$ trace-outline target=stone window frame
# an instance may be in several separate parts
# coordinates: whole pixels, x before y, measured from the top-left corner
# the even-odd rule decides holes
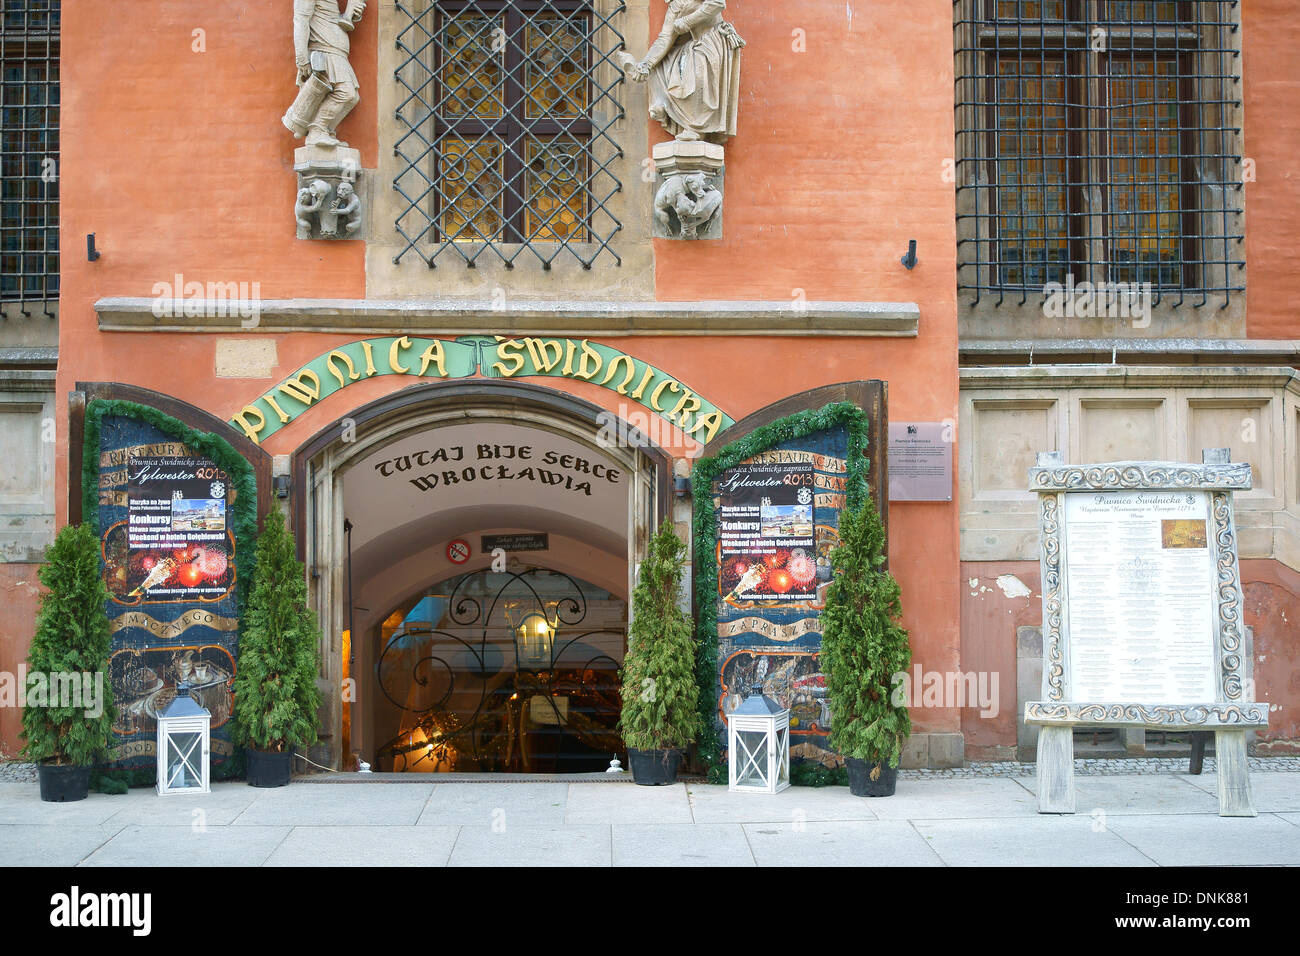
[[[954,0],[956,93],[955,97],[958,283],[960,335],[965,340],[994,339],[1005,340],[1168,337],[1235,338],[1245,337],[1246,272],[1243,204],[1244,156],[1240,5],[1226,0],[1176,0],[1182,25],[1143,27],[1146,53],[1130,57],[1125,46],[1113,51],[1125,60],[1155,58],[1188,44],[1196,31],[1197,51],[1183,53],[1184,62],[1194,62],[1193,81],[1200,76],[1204,117],[1193,134],[1209,125],[1221,129],[1222,150],[1199,145],[1191,160],[1214,154],[1223,161],[1219,174],[1201,174],[1204,186],[1189,186],[1188,158],[1184,152],[1179,180],[1184,199],[1179,208],[1198,216],[1196,259],[1203,263],[1198,288],[1151,287],[1150,312],[1134,320],[1121,308],[1082,316],[1053,314],[1047,307],[1049,286],[998,285],[993,210],[995,147],[989,145],[997,124],[986,117],[995,107],[994,75],[980,62],[1002,53],[1038,59],[1064,50],[1066,27],[1028,27],[1014,20],[998,21],[991,11],[1008,7],[1036,14],[1039,8],[1068,5],[1069,14],[1092,28],[1108,22],[1101,13],[1108,0],[1044,0],[1044,4],[1010,0]],[[1095,188],[1076,191],[1078,236],[1072,236],[1070,269],[1076,282],[1097,284],[1108,279],[1105,200]],[[1066,148],[1078,169],[1069,183],[1091,188],[1103,182],[1108,155],[1103,140],[1106,124],[1104,117],[1065,131],[1074,142]],[[1093,50],[1079,27],[1072,43],[1084,42],[1083,52],[1070,45],[1068,52],[1088,61],[1078,72],[1067,70],[1076,90],[1086,87],[1076,113],[1097,112],[1104,76],[1100,62],[1112,53]]]

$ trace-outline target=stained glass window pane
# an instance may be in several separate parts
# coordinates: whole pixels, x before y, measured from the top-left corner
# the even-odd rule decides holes
[[[440,173],[447,201],[440,219],[440,227],[444,235],[456,241],[476,242],[497,241],[502,237],[503,166],[501,144],[493,141],[472,142],[448,137],[440,143]]]
[[[530,19],[524,29],[525,60],[524,75],[525,97],[525,115],[529,118],[584,116],[589,107],[588,97],[589,23],[583,14],[563,15],[556,13],[542,13]]]
[[[1175,60],[1136,60],[1115,58],[1110,61],[1107,82],[1110,105],[1108,113],[1111,142],[1109,169],[1109,261],[1111,282],[1143,282],[1176,287],[1181,283],[1181,214],[1178,80]]]
[[[1023,61],[1008,58],[998,62],[996,150],[998,251],[1001,284],[1039,286],[1051,281],[1063,282],[1069,269],[1066,81],[1062,60]]]
[[[530,240],[583,240],[587,216],[585,182],[588,176],[587,154],[583,143],[570,136],[531,140],[526,145],[526,233]]]
[[[449,117],[473,116],[483,118],[498,118],[504,115],[504,85],[503,56],[505,48],[505,34],[500,17],[461,15],[444,17],[442,32],[444,50],[440,74],[442,95],[440,112]]]

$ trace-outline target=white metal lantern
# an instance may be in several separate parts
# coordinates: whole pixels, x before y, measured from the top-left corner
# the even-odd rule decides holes
[[[790,712],[762,693],[762,684],[756,684],[749,695],[728,717],[729,791],[776,793],[789,787],[789,724]]]
[[[162,795],[182,793],[210,793],[210,733],[211,713],[189,697],[189,685],[182,684],[177,687],[177,695],[159,716],[157,722],[157,794]]]

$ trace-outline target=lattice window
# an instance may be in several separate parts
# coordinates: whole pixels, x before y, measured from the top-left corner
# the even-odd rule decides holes
[[[577,0],[402,0],[396,4],[401,24],[396,42],[402,58],[396,77],[401,90],[396,118],[407,128],[394,146],[401,165],[393,186],[403,200],[395,229],[404,242],[394,261],[414,253],[430,265],[452,253],[472,267],[485,254],[496,256],[509,267],[528,252],[546,268],[561,254],[571,253],[588,269],[603,251],[620,260],[609,244],[622,225],[607,205],[621,187],[613,165],[624,156],[612,133],[623,112],[615,94],[623,75],[614,57],[624,41],[612,21],[625,8],[597,6]]]
[[[1228,303],[1232,293],[1243,291],[1242,159],[1240,155],[1240,63],[1237,0],[955,0],[959,289],[973,291],[976,303],[986,292],[1018,292],[1021,301],[1050,282],[1150,284],[1155,302],[1173,293],[1177,304]]]
[[[6,317],[12,312],[30,315],[34,309],[53,317],[59,293],[58,204],[59,115],[59,0],[4,0],[0,7],[0,307]]]

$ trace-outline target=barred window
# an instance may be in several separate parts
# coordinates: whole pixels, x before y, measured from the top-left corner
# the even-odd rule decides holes
[[[1048,283],[1076,282],[1150,284],[1157,304],[1163,295],[1202,306],[1211,300],[1226,306],[1232,293],[1243,291],[1242,160],[1240,153],[1240,68],[1235,0],[955,0],[959,289],[982,293],[1016,291],[1022,300]]]
[[[624,41],[610,21],[621,5],[602,14],[600,7],[578,0],[403,0],[397,4],[401,26],[397,40],[400,56],[398,121],[406,128],[394,147],[401,164],[393,185],[403,200],[395,228],[404,243],[394,261],[414,253],[432,267],[441,256],[454,255],[472,267],[485,254],[498,257],[508,266],[527,253],[548,269],[557,256],[570,252],[588,268],[603,251],[619,260],[609,243],[622,226],[606,205],[621,188],[611,164],[623,157],[612,131],[623,113],[614,93],[623,75],[613,57]]]
[[[6,316],[13,310],[29,316],[34,309],[53,317],[59,293],[58,228],[59,91],[59,0],[4,0],[0,7],[0,307]]]

